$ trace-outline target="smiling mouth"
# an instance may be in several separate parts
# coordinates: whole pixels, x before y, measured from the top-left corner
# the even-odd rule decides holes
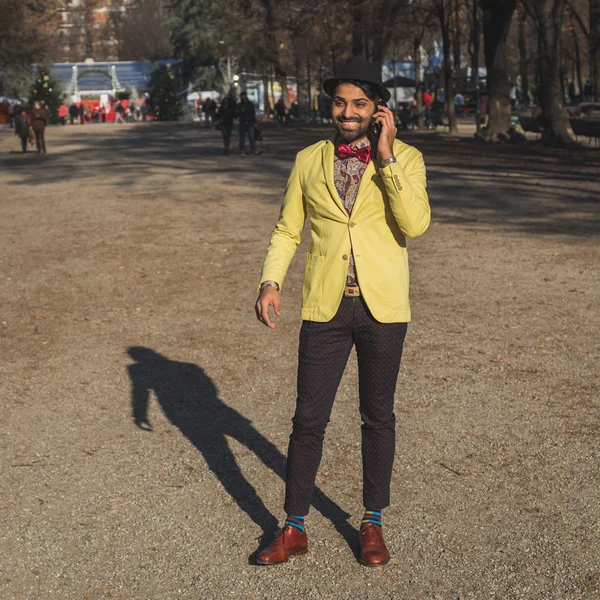
[[[346,129],[353,129],[357,128],[360,124],[359,122],[355,121],[340,121],[341,126]]]

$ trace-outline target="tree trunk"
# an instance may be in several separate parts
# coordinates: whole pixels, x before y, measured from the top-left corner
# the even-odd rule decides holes
[[[497,140],[499,135],[506,135],[511,126],[510,84],[508,75],[507,54],[507,39],[513,14],[516,8],[516,0],[482,0],[483,16],[484,46],[487,72],[488,104],[489,123],[484,137],[489,140]]]
[[[365,28],[363,9],[362,5],[364,0],[352,0],[352,56],[366,56],[366,49],[364,43],[364,26]]]
[[[420,81],[421,77],[420,72],[420,51],[421,39],[415,38],[413,47],[415,59],[414,61],[415,69],[415,87],[417,106],[416,105],[417,123],[417,127],[420,131],[424,129],[423,102],[423,96]]]
[[[461,68],[461,25],[459,15],[459,0],[454,0],[453,13],[454,36],[453,37],[453,52],[454,72]]]
[[[442,33],[443,49],[444,58],[443,62],[445,97],[445,109],[448,117],[449,127],[449,133],[457,136],[458,132],[456,114],[454,103],[454,84],[451,61],[451,52],[452,50],[449,35],[449,24],[448,12],[445,5],[445,0],[441,0],[439,7],[439,16]]]
[[[565,110],[561,90],[561,56],[560,47],[561,30],[564,8],[564,0],[529,0],[536,23],[540,44],[540,77],[541,91],[540,96],[543,112],[544,129],[542,138],[545,143],[553,145],[564,145],[574,142],[571,132],[567,114]]]
[[[560,86],[561,100],[564,106],[566,97],[566,92],[568,88],[568,83],[566,80],[566,71],[564,63],[564,59],[565,58],[561,57],[560,62],[559,74]]]
[[[383,62],[386,43],[384,36],[383,30],[379,29],[371,35],[371,51],[369,60],[380,68],[381,68]]]
[[[581,63],[581,58],[578,37],[574,29],[572,31],[575,50],[575,62],[576,74],[579,92],[579,95],[581,95],[583,88],[582,74]]]
[[[521,8],[518,12],[519,24],[518,36],[519,56],[519,68],[521,79],[521,87],[524,98],[526,99],[527,105],[529,105],[529,70],[527,44],[526,30],[527,20],[527,12]]]
[[[479,64],[480,52],[480,21],[477,0],[473,0],[473,11],[472,30],[471,35],[473,51],[472,56],[471,86],[475,88],[476,106],[476,133],[480,135],[481,127],[480,94]]]
[[[265,116],[269,117],[271,115],[272,109],[269,98],[270,94],[269,89],[269,78],[267,75],[263,75],[262,80],[264,91],[264,100]]]
[[[298,36],[293,33],[292,31],[291,40],[293,55],[294,74],[296,79],[298,108],[299,110],[299,115],[302,119],[307,114],[307,110],[308,85],[310,85],[305,73],[304,62],[304,57],[298,46]],[[286,107],[289,109],[290,105],[286,103]]]
[[[590,15],[589,44],[590,66],[590,79],[594,87],[595,100],[597,101],[600,97],[599,91],[600,79],[600,0],[590,0],[589,7]]]

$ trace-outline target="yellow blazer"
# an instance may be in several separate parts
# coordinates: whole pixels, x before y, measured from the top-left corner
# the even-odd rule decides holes
[[[426,188],[426,173],[422,154],[413,147],[396,139],[393,149],[397,162],[380,169],[371,160],[364,173],[351,216],[345,209],[335,186],[333,173],[335,145],[331,139],[310,146],[298,153],[286,187],[279,220],[272,234],[260,281],[272,280],[283,286],[284,279],[297,247],[307,216],[310,224],[311,244],[306,259],[301,316],[303,320],[327,322],[336,314],[343,295],[350,252],[354,252],[356,275],[363,298],[375,319],[385,323],[410,321],[409,290],[409,272],[406,239],[421,236],[430,224],[430,210]]]

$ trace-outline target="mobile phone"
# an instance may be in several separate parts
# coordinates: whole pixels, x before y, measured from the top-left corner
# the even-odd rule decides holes
[[[373,138],[377,141],[382,131],[382,127],[381,124],[376,121],[377,120],[373,119],[371,121],[371,127]],[[386,103],[382,101],[378,101],[377,107],[384,106],[382,107],[387,107]]]

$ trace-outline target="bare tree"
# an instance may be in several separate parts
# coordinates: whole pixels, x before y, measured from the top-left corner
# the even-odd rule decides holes
[[[170,32],[165,22],[165,0],[141,0],[136,6],[131,8],[123,15],[115,13],[112,18],[115,35],[118,44],[117,52],[119,60],[147,60],[151,61],[168,58],[172,55],[172,45],[170,39]]]
[[[453,0],[433,0],[431,10],[432,14],[436,17],[441,30],[442,38],[443,60],[444,88],[444,102],[449,124],[449,132],[455,136],[458,132],[456,112],[454,105],[454,96],[455,84],[451,59],[452,53],[452,48],[450,36],[451,21],[453,9]]]
[[[397,28],[401,25],[400,17],[402,8],[407,4],[407,0],[351,0],[352,22],[352,56],[362,55],[370,61],[382,65],[385,53],[391,40],[397,32]]]
[[[532,17],[536,27],[538,38],[538,58],[540,65],[540,99],[544,113],[543,117],[544,123],[543,138],[546,143],[563,145],[572,143],[574,139],[571,133],[567,114],[565,110],[561,82],[561,32],[565,9],[565,0],[524,0],[524,4]]]
[[[58,17],[56,0],[32,0],[28,2],[21,0],[4,0],[2,7],[2,16],[0,20],[0,72],[4,74],[0,79],[0,94],[2,94],[3,81],[13,74],[17,76],[20,69],[26,68],[34,62],[41,60],[48,55],[52,47],[52,35],[55,30]]]
[[[511,21],[516,7],[516,0],[482,0],[484,44],[487,73],[487,78],[489,121],[485,136],[489,140],[497,140],[499,135],[506,135],[511,126],[510,86],[507,65],[507,49],[506,44]]]
[[[598,88],[600,87],[600,0],[589,0],[589,19],[590,23],[589,34],[590,77],[594,88],[595,98],[597,102],[600,97],[600,93]]]

